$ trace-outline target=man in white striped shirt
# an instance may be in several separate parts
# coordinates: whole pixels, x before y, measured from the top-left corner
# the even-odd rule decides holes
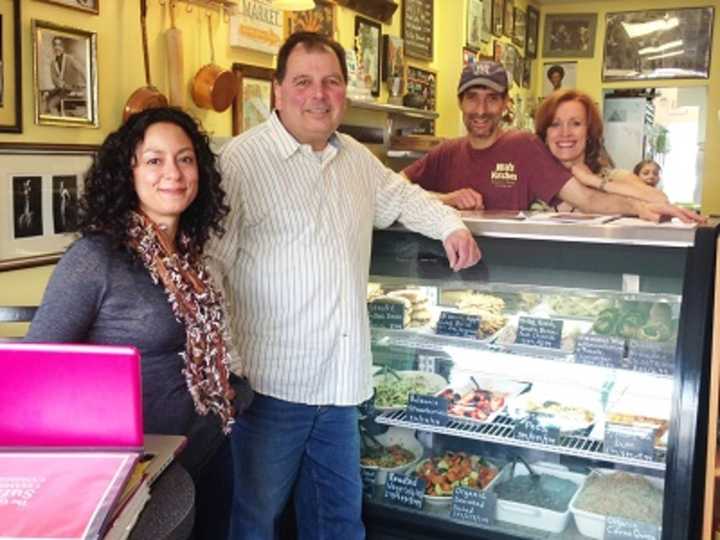
[[[300,539],[356,540],[363,537],[357,406],[372,394],[370,336],[365,302],[373,226],[386,227],[398,220],[409,228],[442,241],[454,271],[473,265],[481,258],[476,242],[455,212],[385,167],[369,150],[348,136],[336,132],[345,111],[347,75],[344,51],[338,43],[314,33],[295,33],[280,49],[274,87],[276,110],[267,121],[230,141],[220,154],[224,185],[232,208],[225,237],[211,248],[211,255],[219,264],[232,310],[232,327],[239,354],[234,370],[247,377],[256,393],[254,403],[239,417],[232,434],[235,474],[232,539],[266,540],[278,537],[277,522],[287,500],[293,492]]]

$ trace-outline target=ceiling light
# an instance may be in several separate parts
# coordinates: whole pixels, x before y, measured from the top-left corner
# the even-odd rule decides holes
[[[668,57],[677,56],[685,53],[684,49],[682,50],[665,53],[659,55],[647,57],[645,60],[655,60]]]
[[[634,38],[660,31],[665,31],[677,27],[679,24],[679,19],[675,17],[664,19],[659,19],[652,21],[641,23],[628,23],[622,22],[621,24],[630,38]]]
[[[315,4],[314,0],[272,0],[272,7],[275,9],[287,11],[300,11],[311,10],[315,8]]]
[[[637,52],[641,55],[651,54],[666,51],[670,49],[682,46],[684,44],[683,40],[675,40],[658,46],[652,47],[644,47]]]

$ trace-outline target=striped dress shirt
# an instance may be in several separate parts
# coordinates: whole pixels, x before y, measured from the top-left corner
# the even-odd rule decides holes
[[[336,133],[322,152],[314,152],[309,145],[301,145],[285,128],[275,112],[266,122],[234,138],[221,150],[220,167],[231,210],[224,238],[213,242],[208,251],[216,270],[220,272],[230,307],[230,328],[238,353],[232,367],[235,372],[247,376],[255,391],[283,400],[314,405],[355,405],[369,398],[372,392],[370,338],[366,301],[372,229],[386,227],[398,220],[410,229],[440,240],[464,226],[457,213],[384,166],[369,150],[347,135]]]

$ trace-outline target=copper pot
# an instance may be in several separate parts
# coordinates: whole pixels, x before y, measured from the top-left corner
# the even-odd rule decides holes
[[[214,46],[212,38],[212,24],[210,15],[208,15],[208,30],[211,52],[211,63],[202,66],[195,75],[192,82],[191,95],[197,107],[223,112],[232,104],[237,92],[237,86],[236,79],[232,72],[224,69],[214,63]]]

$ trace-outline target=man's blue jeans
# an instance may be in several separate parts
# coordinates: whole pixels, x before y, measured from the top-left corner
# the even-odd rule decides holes
[[[292,403],[256,393],[253,403],[240,416],[233,428],[232,441],[235,481],[231,525],[231,540],[270,540],[278,538],[279,518],[289,497],[293,494],[299,540],[361,540],[365,537],[361,516],[362,492],[359,463],[358,413],[356,407],[316,406]]]

